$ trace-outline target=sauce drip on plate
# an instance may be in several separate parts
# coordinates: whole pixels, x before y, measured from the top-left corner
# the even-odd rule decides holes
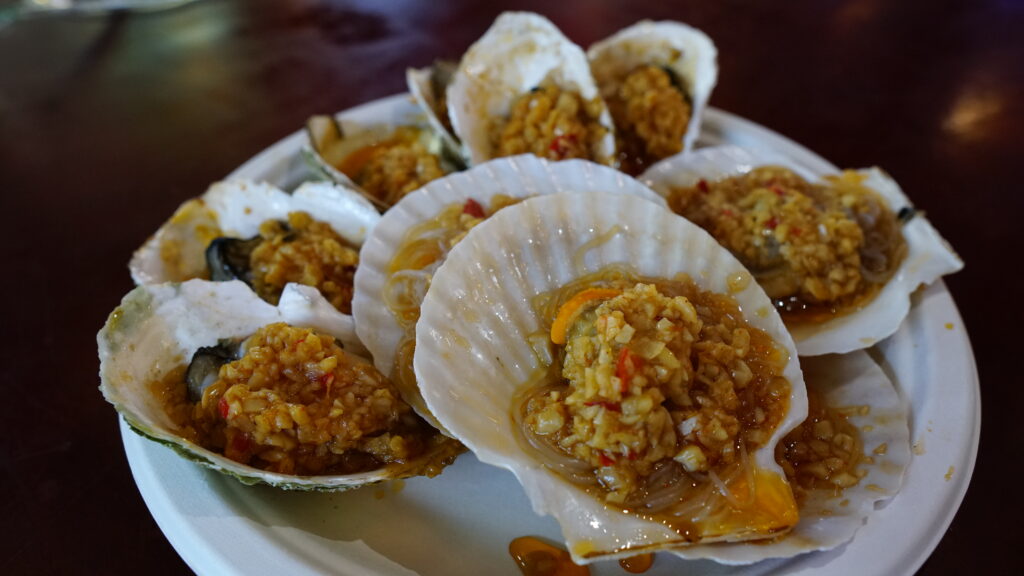
[[[647,572],[652,567],[654,560],[653,554],[645,553],[619,560],[620,566],[627,572],[634,574],[639,574]]]
[[[525,576],[589,576],[590,572],[586,566],[579,566],[573,562],[568,552],[562,549],[546,543],[534,537],[525,536],[514,539],[509,546],[509,552]]]

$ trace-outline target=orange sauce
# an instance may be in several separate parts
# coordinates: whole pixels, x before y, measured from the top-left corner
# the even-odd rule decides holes
[[[342,159],[336,167],[346,175],[353,179],[357,179],[362,171],[374,156],[394,143],[389,141],[366,146],[358,149]]]
[[[639,574],[644,573],[650,569],[654,561],[654,554],[646,553],[622,559],[619,562],[620,566],[627,572],[635,574]]]
[[[525,536],[514,539],[509,546],[509,552],[525,576],[589,576],[590,572],[586,566],[579,566],[573,562],[568,552],[560,548],[546,543],[535,537]]]

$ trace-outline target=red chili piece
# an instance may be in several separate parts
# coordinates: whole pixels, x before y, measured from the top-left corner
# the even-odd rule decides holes
[[[778,226],[778,222],[777,218],[773,216],[765,223],[765,227],[768,229],[774,229]]]
[[[780,187],[776,185],[771,185],[770,188],[776,195],[780,197],[784,197],[786,194],[785,190],[784,190]]]
[[[227,419],[229,412],[229,406],[225,398],[221,397],[218,403],[218,410],[222,418]]]
[[[635,373],[642,365],[642,360],[638,357],[631,353],[628,347],[623,347],[618,355],[616,369],[616,375],[620,380],[620,390],[623,394],[628,391],[629,382]]]
[[[722,214],[729,217],[735,216],[735,213],[730,209],[727,208],[722,210]]]
[[[485,212],[481,205],[471,198],[467,199],[463,207],[463,213],[464,213],[477,218],[485,218],[486,216]]]
[[[603,452],[599,452],[599,457],[600,463],[602,467],[606,467],[614,465],[615,460],[610,457]]]
[[[697,184],[697,188],[702,192],[704,193],[708,193],[709,191],[709,187],[705,179],[700,179]]]
[[[329,372],[320,377],[320,381],[325,387],[325,393],[329,395],[332,384],[335,380],[335,375],[333,372]]]
[[[242,433],[235,436],[232,441],[232,446],[235,451],[242,453],[246,452],[250,448],[251,442],[250,437],[248,433]]]
[[[564,134],[555,137],[549,146],[549,150],[555,154],[559,159],[564,158],[569,149],[569,146],[575,146],[578,139],[575,134]]]

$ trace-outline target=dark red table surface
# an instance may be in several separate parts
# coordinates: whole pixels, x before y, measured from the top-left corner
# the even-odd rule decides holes
[[[457,58],[503,8],[542,11],[576,42],[584,46],[642,18],[683,20],[706,31],[718,45],[720,75],[710,103],[785,134],[841,166],[881,165],[892,174],[967,262],[966,270],[946,279],[972,338],[984,397],[982,442],[972,484],[956,519],[920,574],[1019,573],[1023,486],[1017,473],[1023,400],[1016,329],[1024,318],[1019,278],[1024,224],[1024,3],[1018,0],[897,2],[840,0],[675,2],[634,0],[619,2],[343,2],[269,1],[204,1],[167,12],[16,22],[0,29],[0,196],[3,242],[0,450],[0,574],[180,574],[189,571],[148,513],[129,472],[114,411],[99,394],[95,333],[132,284],[125,265],[131,253],[183,200],[201,193],[251,156],[301,127],[309,115],[343,109],[404,90],[405,67],[425,65],[436,57]]]

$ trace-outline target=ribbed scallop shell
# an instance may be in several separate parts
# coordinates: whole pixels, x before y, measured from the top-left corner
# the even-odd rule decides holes
[[[213,184],[201,197],[184,202],[167,222],[134,253],[129,266],[133,280],[138,284],[154,284],[164,282],[177,282],[207,276],[205,250],[211,239],[221,236],[249,238],[257,235],[261,223],[271,219],[286,220],[289,212],[302,211],[310,213],[313,218],[325,222],[349,243],[359,246],[380,219],[378,211],[365,199],[351,190],[325,182],[306,182],[290,194],[270,184],[245,180],[228,180]]]
[[[341,339],[344,345],[353,339],[351,326],[335,324],[335,316],[319,317],[316,309],[308,306],[310,295],[319,293],[311,288],[287,285],[278,308],[259,299],[242,281],[214,282],[192,280],[187,282],[140,286],[128,293],[97,335],[102,393],[134,430],[152,440],[167,445],[184,457],[236,478],[247,484],[262,483],[288,489],[311,490],[344,490],[383,480],[414,475],[439,454],[428,454],[416,461],[357,474],[330,476],[297,476],[268,472],[238,463],[184,439],[149,387],[165,378],[169,372],[186,365],[200,347],[216,345],[219,339],[247,338],[261,327],[276,322],[313,328]]]
[[[774,459],[774,448],[781,438],[807,416],[806,393],[793,342],[764,292],[754,283],[740,263],[701,229],[657,205],[629,196],[578,192],[533,198],[503,210],[470,232],[436,274],[422,306],[422,315],[417,328],[415,371],[428,406],[446,428],[474,452],[480,460],[512,471],[517,476],[537,513],[553,515],[559,522],[570,552],[578,564],[605,558],[618,558],[684,544],[684,538],[664,525],[612,510],[550,470],[522,446],[513,416],[515,395],[551,362],[546,352],[530,343],[544,327],[530,303],[536,295],[559,289],[574,280],[613,265],[624,265],[640,276],[670,279],[681,273],[689,274],[702,289],[733,296],[750,324],[767,332],[791,356],[783,374],[791,383],[790,409],[768,443],[752,455],[758,468],[781,479],[783,473]]]
[[[375,365],[385,375],[391,376],[394,368],[396,351],[406,333],[385,301],[384,294],[390,265],[410,229],[437,216],[446,207],[472,199],[486,207],[497,194],[520,198],[577,191],[598,191],[639,196],[655,204],[664,212],[664,200],[638,181],[611,168],[580,160],[552,162],[529,155],[521,155],[491,161],[432,182],[405,197],[387,212],[370,234],[360,252],[360,264],[356,272],[353,311],[358,335],[372,354]],[[420,415],[437,425],[417,390],[402,389],[404,397]]]
[[[464,55],[447,93],[449,115],[456,135],[461,141],[472,164],[478,164],[494,157],[490,136],[492,119],[508,117],[514,100],[547,81],[567,91],[576,92],[587,102],[601,97],[592,76],[586,56],[581,48],[570,41],[547,19],[536,14],[520,12],[506,12],[499,16],[488,30]],[[593,159],[607,164],[613,162],[615,153],[614,129],[609,112],[605,108],[598,121],[609,130],[593,152]]]
[[[820,324],[800,324],[789,328],[801,356],[841,353],[869,347],[893,334],[910,311],[910,295],[922,284],[929,284],[944,275],[958,271],[964,266],[962,261],[922,214],[918,214],[901,227],[909,252],[896,273],[874,299],[856,311]],[[652,166],[639,178],[666,197],[672,188],[694,186],[699,179],[716,180],[747,172],[755,167],[769,164],[788,167],[812,182],[824,176],[770,152],[725,146],[704,149],[666,159]],[[876,167],[857,171],[867,177],[861,184],[881,194],[895,214],[912,204],[897,183],[885,172]]]
[[[590,46],[587,53],[593,75],[605,100],[615,94],[625,77],[638,67],[644,65],[653,65],[669,68],[684,86],[692,106],[692,114],[684,137],[683,152],[689,151],[699,135],[701,116],[717,80],[717,50],[711,39],[700,30],[682,23],[670,21],[642,21]]]
[[[909,434],[907,407],[884,372],[865,351],[857,351],[844,355],[827,355],[801,359],[801,365],[808,390],[816,393],[825,405],[838,409],[849,415],[849,422],[859,429],[865,457],[870,458],[861,462],[857,467],[867,473],[857,485],[836,493],[829,489],[814,490],[800,506],[800,522],[789,534],[774,541],[752,545],[722,543],[711,547],[673,550],[676,555],[690,559],[710,559],[727,564],[746,564],[770,558],[783,558],[814,551],[829,550],[850,541],[865,523],[877,504],[893,498],[901,487],[904,474],[912,458]]]

